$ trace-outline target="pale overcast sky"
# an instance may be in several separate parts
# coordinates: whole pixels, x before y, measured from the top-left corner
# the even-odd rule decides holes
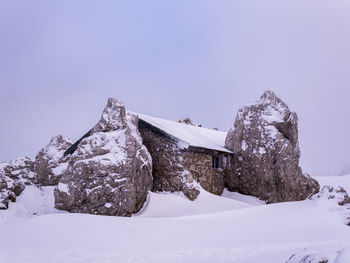
[[[0,108],[1,118],[0,141],[0,161],[5,161],[23,155],[33,158],[42,146],[46,145],[52,136],[59,134],[76,140],[97,122],[109,96],[123,101],[130,110],[173,120],[188,116],[207,127],[216,127],[227,131],[232,124],[239,106],[256,101],[267,88],[275,91],[299,117],[299,135],[302,154],[301,163],[304,171],[323,175],[350,172],[349,148],[350,108],[349,104],[350,86],[350,1],[346,0],[266,0],[190,1],[186,0],[154,1],[54,1],[0,0]]]

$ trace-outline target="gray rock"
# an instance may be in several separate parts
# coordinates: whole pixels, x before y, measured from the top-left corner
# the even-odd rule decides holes
[[[257,103],[242,107],[239,111],[234,123],[234,127],[230,129],[226,139],[226,147],[234,152],[232,166],[228,172],[225,181],[226,185],[230,191],[238,191],[242,193],[258,197],[270,203],[277,202],[303,200],[319,191],[319,183],[306,174],[303,174],[299,164],[300,153],[298,141],[298,119],[296,113],[290,111],[287,105],[271,91],[266,91]]]
[[[331,185],[324,185],[317,195],[315,195],[311,198],[315,199],[322,198],[332,199],[336,200],[337,204],[341,206],[343,206],[349,204],[350,204],[350,198],[348,194],[345,189],[341,186],[339,186],[335,188]]]
[[[323,188],[319,191],[320,192],[311,197],[313,200],[322,199],[329,199],[329,200],[334,202],[337,206],[341,206],[336,209],[339,211],[343,211],[344,215],[344,223],[349,226],[350,226],[350,197],[346,191],[342,186],[335,187],[331,185],[326,185],[322,187]]]
[[[4,175],[0,175],[0,209],[6,209],[8,208],[8,204],[10,200],[14,202],[16,201],[16,194],[11,190],[10,189],[5,176]],[[21,187],[23,186],[24,187],[22,184]]]
[[[184,118],[177,121],[180,123],[187,124],[189,125],[198,127],[202,127],[202,125],[200,124],[198,125],[193,122],[189,117]]]
[[[34,172],[34,163],[27,157],[20,157],[16,159],[8,162],[0,163],[0,209],[7,209],[9,201],[16,202],[16,197],[20,195],[27,185],[37,184],[37,178]]]
[[[115,99],[109,99],[106,107],[103,112],[100,120],[93,129],[91,135],[81,141],[76,150],[72,155],[68,164],[68,168],[60,180],[58,186],[54,193],[55,197],[55,208],[74,212],[107,215],[128,216],[139,211],[142,207],[152,186],[152,162],[151,157],[145,146],[142,144],[142,140],[137,128],[138,122],[138,117],[131,113],[126,113],[124,105],[119,102]]]
[[[350,247],[345,247],[341,249],[336,249],[331,247],[329,248],[305,248],[292,255],[286,262],[287,263],[345,263],[349,263]]]
[[[287,263],[333,263],[336,261],[334,261],[337,255],[338,251],[325,252],[313,251],[310,249],[305,249],[297,253],[292,255],[286,262]]]
[[[103,132],[116,131],[114,130],[124,129],[127,127],[127,123],[125,106],[120,102],[115,99],[112,98],[108,99],[107,104],[103,112],[99,121],[94,127],[92,131],[92,133]]]
[[[39,184],[44,186],[53,185],[57,185],[60,179],[67,168],[68,164],[69,156],[64,157],[63,155],[65,150],[67,150],[73,143],[69,140],[64,138],[60,135],[59,135],[52,138],[49,144],[40,150],[35,159],[35,170],[37,174],[38,178]]]

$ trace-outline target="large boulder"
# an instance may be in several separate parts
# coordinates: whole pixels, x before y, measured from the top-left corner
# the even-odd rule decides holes
[[[68,139],[63,138],[61,135],[59,135],[52,138],[49,144],[40,150],[35,159],[35,170],[37,174],[39,183],[44,186],[53,185],[57,185],[60,179],[67,168],[68,164],[68,156],[64,156],[64,152],[72,145],[72,142]]]
[[[143,144],[137,127],[138,123],[138,119],[137,115],[130,113],[126,113],[124,105],[115,99],[109,99],[106,107],[103,112],[100,120],[92,130],[91,135],[82,140],[75,151],[71,156],[68,164],[68,168],[60,180],[57,188],[54,193],[56,208],[73,212],[107,215],[128,216],[139,211],[142,207],[152,186],[152,162],[150,154]]]
[[[15,202],[18,195],[20,195],[25,188],[26,185],[37,184],[37,179],[36,175],[34,171],[34,163],[27,157],[20,157],[13,160],[6,162],[0,163],[0,209],[7,209],[9,201]]]
[[[225,183],[229,190],[256,196],[270,203],[277,202],[303,200],[319,191],[319,183],[307,174],[303,174],[302,170],[299,166],[300,153],[298,139],[298,119],[296,113],[290,111],[287,105],[271,91],[266,91],[262,96],[260,100],[253,104],[242,107],[239,111],[234,123],[227,136],[225,146],[234,152],[232,166],[227,173]]]

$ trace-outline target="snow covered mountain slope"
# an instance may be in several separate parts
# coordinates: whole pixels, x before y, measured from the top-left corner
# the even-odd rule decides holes
[[[310,200],[263,205],[257,200],[227,192],[225,196],[237,197],[236,200],[204,193],[201,198],[192,203],[181,196],[169,194],[151,194],[147,205],[139,215],[131,218],[114,217],[79,214],[57,213],[50,205],[50,198],[46,197],[51,189],[43,188],[43,192],[22,193],[28,196],[20,196],[15,204],[11,202],[9,210],[0,211],[0,262],[204,262],[286,262],[292,254],[302,252],[305,248],[320,251],[327,250],[338,251],[350,245],[350,227],[344,224],[344,209],[336,205],[333,200],[322,198]],[[350,176],[318,178],[322,184],[326,181],[336,186],[340,183],[350,192]],[[36,201],[42,205],[33,205],[28,200],[33,193],[37,197]],[[29,212],[21,214],[19,210]],[[36,212],[40,215],[29,215]],[[12,212],[12,218],[8,214]]]

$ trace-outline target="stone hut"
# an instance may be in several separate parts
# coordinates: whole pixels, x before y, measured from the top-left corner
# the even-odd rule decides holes
[[[189,119],[176,122],[140,114],[132,114],[139,119],[135,121],[142,140],[142,144],[147,148],[152,160],[152,174],[153,180],[152,191],[159,192],[182,192],[189,200],[195,200],[200,193],[200,188],[217,195],[221,195],[226,186],[228,190],[255,196],[270,203],[286,201],[295,201],[305,199],[319,191],[319,185],[316,180],[303,173],[299,165],[300,152],[298,141],[298,121],[296,113],[290,111],[287,105],[271,91],[266,91],[258,101],[243,107],[239,110],[234,125],[228,133],[214,129],[209,129],[194,125]],[[65,156],[74,152],[82,140],[91,136],[91,130],[64,152]]]
[[[152,169],[153,183],[152,191],[181,192],[191,200],[195,200],[200,192],[200,186],[207,191],[217,195],[221,195],[225,186],[225,172],[230,166],[230,161],[233,153],[225,147],[226,132],[194,126],[193,125],[162,119],[141,114],[137,114],[139,118],[138,123],[138,128],[143,140],[143,143],[146,147],[151,155],[153,165]],[[91,130],[64,152],[65,156],[74,152],[82,140],[91,135]]]
[[[299,164],[300,152],[298,140],[298,119],[296,113],[290,111],[287,105],[271,91],[265,91],[258,102],[241,107],[229,132],[195,126],[189,118],[176,122],[127,111],[122,103],[113,98],[109,99],[98,123],[80,139],[73,144],[61,136],[54,137],[50,143],[40,151],[34,163],[26,159],[22,166],[16,163],[0,164],[0,209],[7,208],[8,200],[13,200],[23,191],[25,184],[56,185],[55,194],[55,208],[71,211],[96,214],[128,216],[139,211],[146,201],[150,190],[157,192],[182,192],[189,200],[195,200],[202,189],[220,196],[226,187],[228,191],[235,191],[245,194],[255,196],[269,203],[303,200],[320,191],[318,182],[307,174],[303,173]],[[19,176],[18,169],[24,172],[23,177]]]
[[[139,130],[143,139],[143,142],[152,156],[153,164],[153,191],[167,191],[171,192],[180,191],[184,193],[190,200],[194,200],[199,194],[199,185],[204,189],[214,194],[221,195],[224,189],[225,183],[225,171],[230,165],[230,161],[233,153],[225,147],[225,141],[227,132],[204,128],[191,125],[138,114],[139,116]]]

